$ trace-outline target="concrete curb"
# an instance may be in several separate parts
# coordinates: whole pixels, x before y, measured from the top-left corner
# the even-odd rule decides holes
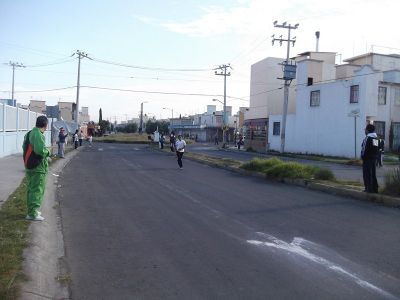
[[[24,250],[23,256],[24,258],[23,269],[23,273],[28,277],[28,281],[20,283],[21,299],[27,300],[46,299],[70,299],[70,295],[68,283],[69,275],[66,266],[64,244],[60,211],[58,202],[56,200],[56,193],[59,185],[58,180],[59,174],[72,158],[80,152],[83,147],[77,149],[66,154],[65,159],[60,159],[54,162],[49,168],[44,199],[41,209],[45,220],[41,222],[34,222],[29,226],[30,246]]]
[[[293,179],[285,178],[280,180],[268,178],[262,173],[249,171],[229,166],[224,166],[218,163],[210,162],[197,157],[186,156],[187,159],[211,166],[212,167],[216,167],[237,173],[242,175],[255,177],[270,181],[282,182],[282,183],[304,187],[309,189],[340,196],[348,197],[362,201],[378,203],[388,207],[400,208],[400,198],[381,194],[371,194],[360,191],[354,190],[348,188],[331,185],[327,182],[319,182],[300,179]],[[154,149],[167,154],[174,154],[172,153],[167,153],[160,149],[154,148]]]

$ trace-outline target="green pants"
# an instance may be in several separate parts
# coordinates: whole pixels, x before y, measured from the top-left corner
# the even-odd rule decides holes
[[[27,184],[27,205],[28,215],[32,217],[36,217],[38,213],[37,212],[41,205],[43,198],[45,189],[47,173],[30,172],[26,172]]]

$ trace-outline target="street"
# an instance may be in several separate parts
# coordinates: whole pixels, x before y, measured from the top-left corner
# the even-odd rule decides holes
[[[183,159],[183,170],[179,170],[175,157],[149,148],[143,145],[97,144],[92,147],[86,147],[69,163],[59,177],[58,200],[60,204],[67,264],[70,272],[72,299],[400,299],[400,210],[308,190],[303,188],[243,176]]]

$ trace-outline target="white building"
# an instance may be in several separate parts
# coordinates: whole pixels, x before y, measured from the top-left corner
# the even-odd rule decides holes
[[[400,145],[400,56],[370,53],[345,60],[346,64],[342,65],[335,65],[335,53],[306,52],[301,54],[296,58],[297,64],[296,109],[295,113],[288,114],[286,128],[285,152],[308,153],[333,156],[354,157],[360,155],[361,143],[364,137],[364,129],[367,123],[374,123],[378,134],[385,138],[387,148],[396,150]],[[280,151],[280,133],[281,113],[269,116],[269,137],[270,149]]]

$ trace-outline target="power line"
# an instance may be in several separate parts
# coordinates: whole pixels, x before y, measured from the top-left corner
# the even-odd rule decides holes
[[[123,63],[108,61],[94,58],[93,61],[97,62],[111,65],[124,67],[131,68],[146,70],[159,71],[165,71],[184,72],[198,72],[209,71],[213,70],[211,68],[205,69],[193,69],[173,68],[172,68],[150,67],[137,65],[132,65]]]
[[[67,59],[57,60],[43,63],[31,65],[26,65],[26,67],[31,68],[42,67],[56,65],[74,61],[74,59],[69,58]]]

